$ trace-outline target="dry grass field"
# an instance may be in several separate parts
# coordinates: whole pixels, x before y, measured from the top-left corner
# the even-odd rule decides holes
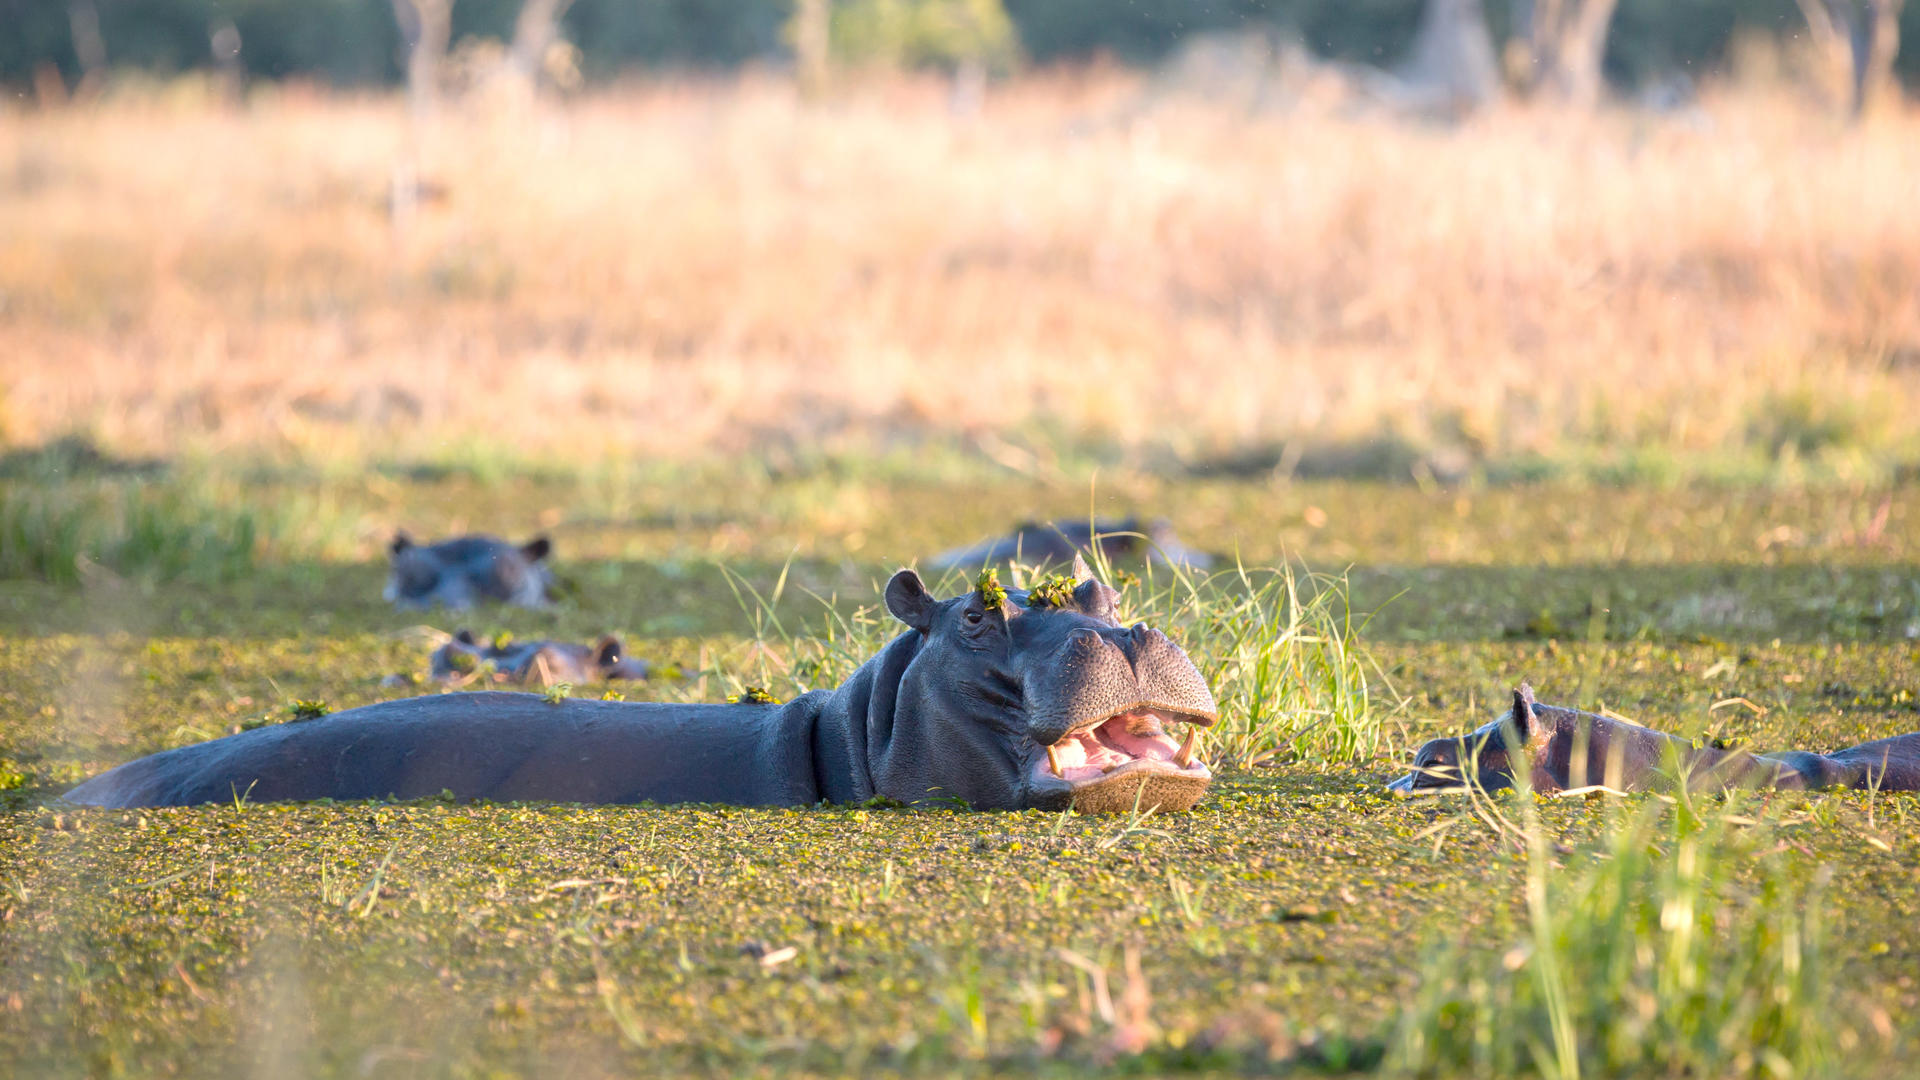
[[[232,110],[190,84],[116,94],[88,108],[0,111],[0,433],[17,446],[79,430],[124,453],[263,452],[305,458],[426,457],[500,438],[530,457],[727,454],[783,442],[856,451],[926,434],[980,441],[1002,457],[1069,442],[1160,459],[1339,464],[1382,442],[1441,474],[1489,462],[1582,461],[1631,451],[1673,460],[1882,480],[1916,458],[1920,435],[1920,115],[1910,109],[1857,130],[1770,91],[1711,93],[1685,113],[1500,111],[1451,128],[1304,108],[1253,115],[1162,92],[1130,75],[1099,72],[1032,77],[991,91],[980,116],[954,116],[938,83],[888,81],[812,106],[772,79],[643,83],[506,115],[453,106],[424,148],[433,198],[404,230],[390,223],[385,192],[407,132],[399,100],[266,87]]]

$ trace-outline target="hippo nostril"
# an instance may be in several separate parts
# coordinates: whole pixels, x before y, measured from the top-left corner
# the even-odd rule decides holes
[[[1096,647],[1100,642],[1100,634],[1090,629],[1082,627],[1071,631],[1068,636],[1068,641],[1071,646],[1082,648]]]

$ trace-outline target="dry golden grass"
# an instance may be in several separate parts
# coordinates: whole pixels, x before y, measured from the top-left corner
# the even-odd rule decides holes
[[[1034,77],[995,91],[978,118],[952,117],[938,85],[893,81],[811,108],[774,80],[631,86],[510,118],[451,109],[428,149],[429,173],[447,192],[399,234],[386,218],[385,188],[405,131],[399,99],[263,90],[240,112],[183,93],[126,95],[86,109],[0,112],[0,417],[8,441],[31,442],[79,428],[123,449],[418,453],[499,436],[523,453],[729,452],[767,436],[854,442],[888,430],[1001,431],[1045,417],[1060,431],[1193,453],[1385,432],[1496,457],[1629,443],[1683,454],[1746,446],[1912,447],[1920,423],[1920,115],[1910,110],[1857,131],[1777,96],[1721,93],[1689,115],[1497,113],[1452,130],[1314,112],[1253,116],[1191,100],[1148,100],[1139,83],[1110,73]]]

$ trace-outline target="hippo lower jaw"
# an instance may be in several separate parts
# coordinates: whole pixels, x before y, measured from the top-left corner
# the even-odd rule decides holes
[[[1055,801],[1082,813],[1108,813],[1157,808],[1163,811],[1184,811],[1192,808],[1207,791],[1213,775],[1205,763],[1194,757],[1199,728],[1213,724],[1215,719],[1148,706],[1137,706],[1071,731],[1036,757],[1031,783],[1036,792],[1052,794]],[[1185,741],[1176,741],[1166,730],[1167,724],[1187,724]]]

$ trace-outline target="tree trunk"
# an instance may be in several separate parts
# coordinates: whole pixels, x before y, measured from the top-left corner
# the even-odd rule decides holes
[[[816,98],[826,89],[829,67],[831,0],[797,0],[793,25],[793,36],[800,93],[806,98]]]
[[[81,71],[81,80],[75,91],[75,97],[84,97],[98,91],[104,84],[107,74],[108,59],[94,0],[69,0],[68,9],[71,40]]]
[[[397,232],[404,232],[417,210],[420,197],[422,163],[429,125],[437,104],[441,62],[449,46],[452,0],[391,0],[401,35],[408,47],[407,66],[409,110],[408,134],[390,184],[390,219]]]
[[[452,0],[392,0],[400,35],[408,48],[407,71],[410,110],[417,122],[424,122],[436,108],[440,77],[440,68],[449,44]]]
[[[1857,118],[1899,92],[1892,73],[1899,46],[1899,18],[1905,0],[1798,0],[1820,63],[1826,92],[1837,101],[1844,101],[1851,117]]]
[[[1529,92],[1580,107],[1590,107],[1599,102],[1604,86],[1603,66],[1607,37],[1618,0],[1539,0],[1520,6],[1518,20],[1523,53],[1518,76]]]
[[[1893,70],[1900,43],[1899,21],[1905,0],[1870,0],[1867,6],[1870,17],[1868,47],[1860,52],[1861,68],[1856,76],[1855,114],[1860,115],[1896,98],[1900,92]]]
[[[548,51],[558,36],[559,23],[574,0],[524,0],[516,21],[513,39],[509,47],[507,61],[512,71],[530,87],[537,85],[544,67]]]
[[[1397,74],[1417,94],[1450,113],[1465,113],[1494,100],[1501,93],[1498,67],[1481,0],[1426,0],[1408,61]]]

